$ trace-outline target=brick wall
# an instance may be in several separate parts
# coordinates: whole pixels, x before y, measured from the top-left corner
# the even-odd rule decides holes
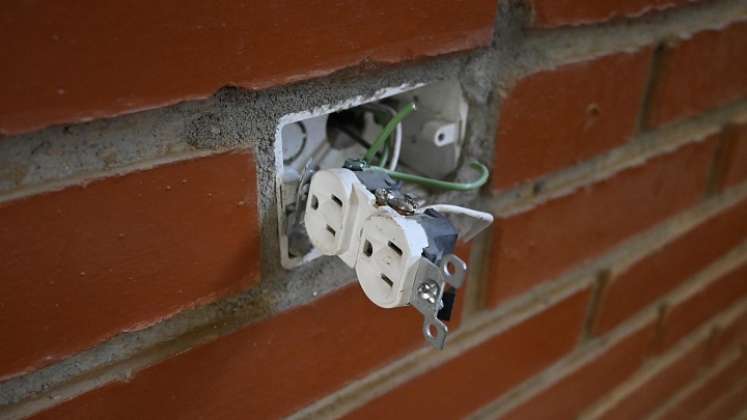
[[[0,418],[163,418],[388,417],[552,419],[579,418],[729,418],[747,415],[747,24],[744,1],[439,0],[342,2],[288,1],[262,3],[189,1],[155,6],[97,5],[66,6],[12,1],[0,14],[0,34],[15,41],[0,47],[8,65],[2,66],[0,97],[0,301]],[[422,342],[419,314],[407,309],[381,310],[365,298],[350,271],[333,259],[321,259],[289,273],[279,267],[274,200],[274,130],[280,116],[403,83],[458,78],[469,97],[471,109],[465,153],[492,166],[491,181],[478,195],[457,198],[496,215],[496,224],[460,253],[472,268],[447,348],[438,352]]]

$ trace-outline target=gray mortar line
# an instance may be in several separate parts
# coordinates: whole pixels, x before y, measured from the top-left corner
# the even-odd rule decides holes
[[[189,152],[196,149],[180,137],[186,122],[212,106],[212,100],[189,103],[112,119],[104,119],[82,124],[59,126],[32,133],[0,139],[0,202],[56,188],[66,179],[88,177],[92,179],[105,177],[125,171],[128,165],[143,165],[150,161],[155,165],[175,159],[188,158]],[[68,182],[76,183],[77,179]],[[52,183],[51,187],[43,186]]]
[[[507,392],[504,395],[467,416],[474,419],[497,418],[519,406],[530,399],[553,386],[563,379],[570,373],[591,362],[628,337],[638,332],[648,324],[655,322],[657,315],[655,311],[643,311],[635,316],[630,320],[608,334],[602,337],[595,338],[555,363],[549,368],[544,370],[539,374],[530,378]]]
[[[341,264],[328,264],[319,259],[288,277],[287,282],[265,282],[262,286],[241,295],[181,313],[169,319],[142,330],[122,334],[92,349],[75,355],[61,362],[25,375],[10,379],[0,384],[1,416],[12,418],[27,416],[110,382],[126,380],[136,372],[180,353],[236,331],[253,323],[270,317],[274,312],[284,310],[299,304],[292,288],[302,282],[304,291],[315,297],[320,297],[348,283],[354,276],[354,272]]]
[[[747,402],[745,406],[732,420],[743,420],[747,419]]]
[[[338,418],[410,380],[452,359],[507,330],[576,292],[583,289],[583,284],[566,285],[551,296],[530,296],[493,312],[475,316],[471,322],[465,323],[450,337],[448,345],[441,351],[425,348],[414,352],[382,368],[301,410],[289,417],[293,419],[304,418]]]
[[[529,72],[553,69],[560,65],[583,61],[607,55],[613,52],[631,52],[676,38],[688,38],[698,32],[723,29],[731,24],[747,19],[747,3],[743,0],[721,0],[675,8],[636,18],[624,19],[608,24],[604,23],[548,30],[529,30],[526,38],[521,46],[524,57],[517,69]],[[521,73],[513,76],[521,77]]]
[[[674,364],[683,356],[707,340],[713,326],[730,322],[735,320],[744,313],[747,308],[747,299],[742,299],[741,301],[733,305],[724,313],[718,314],[680,342],[671,350],[664,355],[647,364],[622,384],[616,388],[606,397],[596,403],[579,416],[579,420],[596,419],[603,417],[605,413],[615,407],[639,389],[643,385]]]
[[[577,291],[589,287],[600,270],[607,269],[614,274],[622,270],[721,211],[747,198],[747,182],[739,187],[686,211],[623,243],[607,254],[561,276],[555,280],[536,287],[520,297],[502,305],[496,310],[474,316],[471,322],[464,323],[449,339],[448,345],[440,352],[425,348],[411,354],[351,384],[299,411],[293,418],[339,417],[345,414],[436,366],[440,365],[541,311]],[[747,255],[732,257],[745,259]]]
[[[649,323],[655,321],[658,315],[656,305],[650,305],[629,321],[602,337],[595,338],[586,348],[582,348],[559,361],[546,371],[520,385],[508,393],[471,414],[470,418],[477,419],[500,418],[560,382],[573,372],[594,361],[613,347],[639,331]],[[611,392],[614,396],[604,408],[619,402],[624,397],[628,395],[623,392],[635,390],[628,383],[633,382],[639,384],[652,377],[651,372],[658,372],[667,367],[682,355],[707,339],[711,328],[715,325],[732,321],[747,310],[747,297],[729,308],[728,312],[719,314],[710,319],[665,355],[645,363],[629,378]],[[580,418],[586,418],[583,414]]]
[[[711,402],[701,414],[696,418],[701,419],[716,419],[711,413],[720,408],[721,404],[729,400],[733,397],[744,391],[747,386],[747,379],[745,379],[740,381],[735,385],[733,389],[722,395],[715,400]]]
[[[53,181],[45,182],[25,188],[21,190],[14,190],[0,194],[0,203],[23,199],[43,194],[62,190],[73,186],[86,185],[112,177],[117,177],[140,171],[148,170],[161,166],[183,161],[205,157],[215,153],[210,151],[190,150],[192,151],[185,151],[154,159],[134,163],[125,168],[108,170],[104,172],[97,172],[95,177],[89,177],[84,173],[80,173],[59,181]],[[231,152],[239,152],[241,149],[236,149]]]
[[[720,195],[707,200],[655,226],[645,233],[634,237],[618,247],[621,252],[614,252],[613,260],[604,267],[599,267],[597,271],[605,269],[610,271],[610,284],[612,284],[620,273],[624,272],[634,264],[712,218],[747,199],[747,181],[738,186],[731,188]],[[629,248],[634,252],[626,252],[625,245]],[[636,250],[638,246],[642,250]]]
[[[722,264],[714,264],[710,266],[696,275],[697,281],[690,282],[688,287],[678,288],[676,292],[671,294],[671,296],[666,303],[673,305],[682,303],[711,285],[710,279],[719,278],[738,268],[747,261],[747,241],[746,241],[733,250],[722,259]]]
[[[462,323],[470,318],[484,309],[485,283],[487,264],[489,260],[489,253],[492,237],[489,228],[472,241],[469,266],[468,276],[465,289],[463,294]]]
[[[657,43],[653,48],[651,59],[649,64],[647,78],[645,82],[644,89],[637,116],[635,126],[635,133],[639,134],[651,129],[650,118],[652,110],[652,98],[656,87],[661,79],[662,74],[662,64],[663,56],[670,53],[665,50],[664,43]]]
[[[626,169],[634,167],[654,158],[674,151],[683,146],[705,140],[709,136],[720,131],[727,123],[742,123],[747,121],[747,101],[740,101],[724,107],[710,111],[699,116],[644,133],[631,141],[580,164],[519,185],[510,189],[494,193],[487,203],[487,208],[498,217],[506,217],[527,211],[547,201],[570,194],[579,189],[589,185],[609,178]],[[538,183],[542,188],[537,188]]]
[[[665,403],[650,415],[649,420],[654,420],[662,418],[670,410],[680,405],[686,399],[692,395],[721,373],[734,362],[740,358],[742,352],[740,348],[737,347],[727,352],[726,355],[718,360],[715,365],[706,370],[700,377],[677,392]]]

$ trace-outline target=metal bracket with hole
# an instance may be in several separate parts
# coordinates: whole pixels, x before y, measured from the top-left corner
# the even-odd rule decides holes
[[[466,263],[452,253],[443,257],[439,266],[425,258],[421,258],[412,291],[411,304],[424,315],[423,333],[427,341],[436,348],[442,349],[445,345],[448,328],[437,316],[442,306],[442,299],[445,287],[447,284],[457,288],[461,287],[465,279],[467,268]]]

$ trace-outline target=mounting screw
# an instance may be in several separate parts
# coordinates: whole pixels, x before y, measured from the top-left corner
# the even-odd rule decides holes
[[[391,197],[391,193],[388,189],[382,188],[377,188],[374,193],[376,202],[376,204],[379,206],[387,205]]]
[[[392,208],[400,214],[405,215],[413,215],[415,212],[416,206],[414,202],[406,197],[400,194],[401,195],[393,195],[389,197],[388,203]]]
[[[343,167],[352,171],[361,171],[367,168],[368,164],[365,160],[361,159],[347,159],[344,164]]]

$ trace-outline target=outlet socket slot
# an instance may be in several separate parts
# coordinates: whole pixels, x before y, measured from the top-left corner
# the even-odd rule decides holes
[[[391,249],[399,256],[402,257],[403,253],[402,249],[391,241],[389,241],[387,245]]]
[[[366,257],[371,257],[373,253],[373,247],[370,241],[366,240],[364,245],[363,252]]]
[[[395,283],[384,274],[381,274],[381,279],[388,285],[390,289],[393,288],[394,284]]]

